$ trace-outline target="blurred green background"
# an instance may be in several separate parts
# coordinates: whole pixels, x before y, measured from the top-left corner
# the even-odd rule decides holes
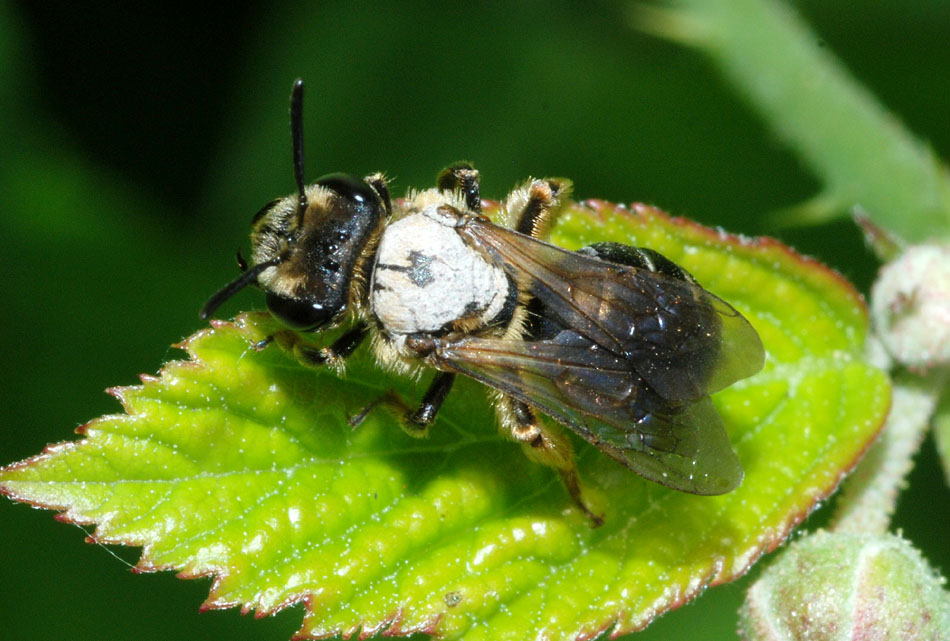
[[[2,403],[6,416],[0,428],[0,465],[31,456],[91,418],[120,409],[102,389],[131,383],[180,353],[168,346],[202,326],[196,314],[206,297],[237,273],[232,254],[245,243],[250,216],[269,199],[293,191],[287,102],[291,83],[298,75],[307,81],[306,124],[309,178],[331,171],[386,171],[399,195],[410,185],[429,186],[440,168],[454,160],[471,159],[482,172],[484,196],[498,198],[529,174],[572,177],[577,197],[646,202],[730,231],[774,235],[836,267],[866,292],[877,265],[847,221],[813,229],[770,229],[764,214],[811,197],[819,184],[776,140],[701,55],[629,30],[621,3],[542,2],[501,2],[473,8],[439,2],[407,4],[313,3],[228,4],[226,9],[143,5],[119,9],[64,3],[4,3],[0,8],[0,233],[3,282]],[[286,639],[299,625],[299,610],[257,622],[234,611],[197,614],[209,581],[178,581],[170,574],[137,576],[100,546],[85,545],[79,528],[54,522],[52,514],[1,500],[0,629],[4,638],[81,639]],[[949,156],[950,6],[943,0],[888,2],[801,0],[793,4],[860,79],[943,157]],[[945,530],[950,520],[950,501],[930,442],[926,443],[894,522],[945,573],[950,572]],[[747,580],[710,591],[695,603],[662,618],[638,638],[734,638],[735,614]],[[222,307],[222,316],[261,304],[249,291]],[[134,563],[135,549],[116,552]],[[823,509],[808,524],[822,522]]]

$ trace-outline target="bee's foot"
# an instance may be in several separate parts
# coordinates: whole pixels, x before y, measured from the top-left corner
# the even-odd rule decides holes
[[[274,342],[275,338],[272,334],[263,339],[255,342],[251,344],[252,348],[257,351],[261,351],[273,342]]]

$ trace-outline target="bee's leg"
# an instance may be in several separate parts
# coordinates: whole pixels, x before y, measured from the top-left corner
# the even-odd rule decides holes
[[[592,526],[597,527],[603,524],[603,517],[594,513],[583,500],[580,478],[569,441],[563,435],[544,426],[537,418],[531,407],[520,401],[504,396],[501,400],[501,411],[514,439],[521,443],[526,454],[532,460],[554,468],[558,471],[571,498],[580,510],[590,519]]]
[[[364,181],[368,184],[375,190],[382,200],[387,214],[391,214],[392,210],[390,191],[387,183],[382,173],[375,173],[365,177]]]
[[[442,405],[452,388],[456,375],[452,373],[440,372],[435,377],[423,397],[418,407],[414,409],[394,391],[390,390],[371,403],[357,414],[349,419],[350,425],[356,427],[364,420],[369,413],[379,406],[383,406],[395,415],[406,432],[412,436],[419,437],[425,436],[429,426],[435,419]]]
[[[464,196],[467,208],[473,212],[478,213],[482,212],[479,183],[479,173],[470,163],[462,161],[449,166],[438,175],[436,183],[439,190],[448,191],[454,191],[459,190]]]
[[[511,192],[504,203],[508,218],[507,224],[516,231],[537,238],[545,238],[553,224],[562,205],[568,198],[572,189],[572,184],[569,180],[560,178],[549,178],[545,179],[533,179]]]
[[[327,365],[338,365],[357,348],[368,333],[368,328],[365,323],[361,322],[345,332],[330,345],[322,347],[312,347],[301,344],[300,335],[290,330],[280,331],[255,344],[255,349],[261,349],[271,342],[276,341],[283,349],[292,352],[301,364],[316,367]]]
[[[452,388],[456,375],[453,373],[439,372],[433,380],[426,392],[418,408],[413,412],[405,415],[405,421],[412,426],[424,430],[433,422],[442,405]]]

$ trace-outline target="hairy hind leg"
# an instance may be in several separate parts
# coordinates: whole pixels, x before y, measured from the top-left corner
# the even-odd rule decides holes
[[[513,190],[505,200],[506,224],[519,233],[542,239],[546,238],[562,206],[569,197],[572,187],[570,180],[559,178],[546,178],[544,179],[533,179]]]
[[[603,517],[594,513],[584,500],[580,479],[570,443],[564,435],[542,424],[531,407],[522,402],[504,395],[500,401],[499,411],[514,440],[521,443],[526,455],[533,461],[552,467],[557,470],[573,502],[590,519],[592,527],[598,527],[603,524]]]

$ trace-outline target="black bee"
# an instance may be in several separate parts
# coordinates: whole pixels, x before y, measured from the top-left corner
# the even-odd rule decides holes
[[[467,163],[454,164],[439,175],[436,188],[410,193],[403,203],[394,203],[381,173],[362,178],[332,173],[307,186],[303,176],[302,82],[297,80],[291,97],[291,120],[297,193],[266,205],[252,220],[253,253],[250,267],[241,260],[243,274],[212,297],[200,312],[205,319],[225,300],[250,283],[263,288],[269,311],[290,329],[274,337],[307,365],[338,364],[369,335],[379,364],[400,373],[417,373],[424,365],[437,371],[419,405],[412,408],[392,392],[376,402],[397,409],[409,434],[424,435],[460,373],[492,387],[501,425],[533,458],[557,469],[575,503],[598,525],[602,520],[584,502],[569,440],[537,419],[537,411],[551,416],[620,463],[651,480],[674,489],[706,496],[728,492],[740,483],[744,472],[708,395],[761,370],[765,354],[757,333],[738,311],[701,287],[688,272],[652,250],[605,242],[572,252],[541,241],[571,189],[565,179],[530,180],[512,192],[501,207],[506,226],[495,225],[482,215],[477,171]],[[298,332],[315,332],[347,322],[354,324],[331,345],[318,349],[303,345]],[[353,419],[357,423],[372,406]]]

